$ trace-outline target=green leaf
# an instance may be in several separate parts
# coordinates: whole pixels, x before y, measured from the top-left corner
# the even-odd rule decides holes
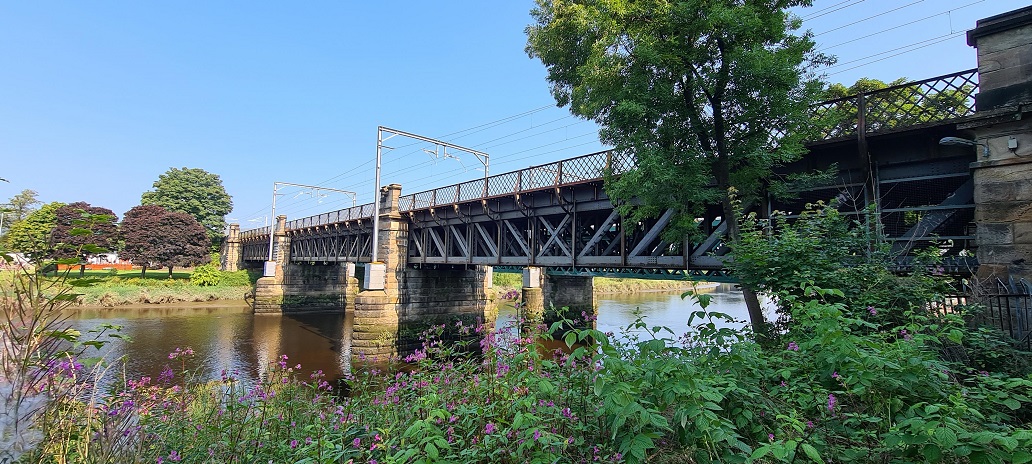
[[[933,444],[927,444],[922,450],[922,454],[925,458],[925,462],[939,462],[942,458],[942,451],[937,445]]]
[[[813,461],[822,463],[824,462],[820,455],[818,451],[815,447],[808,443],[802,443],[801,447],[804,453]]]
[[[1012,398],[1008,398],[999,402],[1010,409],[1010,410],[1015,411],[1021,408],[1020,402]]]
[[[1013,464],[1024,464],[1032,461],[1032,455],[1029,451],[1023,450],[1018,450],[1011,454],[1010,461]]]
[[[933,434],[936,443],[941,447],[945,449],[951,449],[957,444],[957,435],[952,430],[945,428],[936,428]]]
[[[750,459],[754,460],[758,460],[762,458],[768,454],[771,450],[771,445],[767,444],[762,446],[758,448],[751,454]]]
[[[576,332],[572,331],[570,331],[565,335],[564,340],[564,341],[567,346],[567,347],[571,347],[575,344],[577,340],[577,336]]]
[[[437,447],[432,443],[427,443],[424,449],[428,457],[436,461],[439,457],[439,451]]]

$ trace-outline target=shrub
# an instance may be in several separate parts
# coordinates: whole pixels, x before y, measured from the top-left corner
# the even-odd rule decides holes
[[[219,285],[224,286],[245,286],[252,285],[254,281],[250,272],[246,270],[238,270],[240,271],[229,272],[221,271],[222,278]]]
[[[199,286],[214,286],[219,285],[223,277],[222,271],[210,264],[207,264],[196,267],[190,276],[190,283]]]

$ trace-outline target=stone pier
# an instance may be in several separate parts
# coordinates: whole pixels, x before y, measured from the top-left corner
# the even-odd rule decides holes
[[[354,307],[358,286],[354,263],[293,263],[289,262],[290,240],[285,231],[286,216],[278,216],[274,228],[273,260],[265,263],[265,275],[259,279],[256,284],[253,308],[255,313],[287,313],[329,311],[345,311]]]
[[[227,236],[223,244],[220,255],[222,271],[234,272],[245,268],[244,264],[240,234],[240,228],[239,224],[230,224]]]
[[[1032,6],[977,21],[976,29],[968,31],[968,44],[977,48],[979,85],[974,119],[958,126],[970,132],[977,144],[978,160],[971,165],[974,181],[975,220],[977,227],[979,278],[992,278],[1032,280],[1032,119]]]
[[[523,315],[529,327],[541,323],[550,324],[560,319],[559,309],[567,308],[566,318],[573,321],[584,319],[584,315],[590,316],[587,326],[593,328],[596,311],[593,296],[593,276],[547,275],[544,268],[531,267],[524,269],[522,296],[524,305]]]
[[[492,321],[497,314],[493,304],[491,267],[480,266],[413,269],[407,268],[408,222],[399,212],[400,185],[391,184],[381,190],[381,208],[379,212],[378,263],[372,264],[385,266],[383,281],[374,282],[368,287],[383,289],[363,289],[356,297],[352,342],[352,357],[362,361],[381,361],[408,354],[420,347],[420,335],[431,326],[444,324],[451,332],[459,320],[468,325]]]

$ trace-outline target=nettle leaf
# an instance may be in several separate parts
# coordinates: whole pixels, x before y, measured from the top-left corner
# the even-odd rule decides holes
[[[90,254],[96,254],[105,253],[111,250],[107,249],[109,248],[101,247],[96,245],[90,244],[86,244],[82,246],[82,252]]]

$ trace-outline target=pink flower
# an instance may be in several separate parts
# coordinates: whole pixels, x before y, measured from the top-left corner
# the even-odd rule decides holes
[[[487,423],[485,427],[485,434],[489,434],[493,433],[496,429],[495,425],[492,423]]]
[[[540,430],[535,430],[533,435],[535,441],[539,440],[541,436],[541,434]]]
[[[793,341],[794,342],[789,342],[787,346],[787,350],[794,351],[799,351],[800,349],[798,345]]]
[[[298,442],[296,439],[292,439],[294,440],[291,440],[290,445],[291,448],[297,448],[298,444]]]
[[[877,315],[877,310],[873,306],[869,306],[868,305],[867,310],[872,316]]]
[[[833,394],[829,394],[827,402],[827,408],[830,413],[833,413],[837,403],[837,399],[836,398]]]
[[[841,376],[835,371],[834,373],[833,371],[832,377],[835,379],[839,379]]]

